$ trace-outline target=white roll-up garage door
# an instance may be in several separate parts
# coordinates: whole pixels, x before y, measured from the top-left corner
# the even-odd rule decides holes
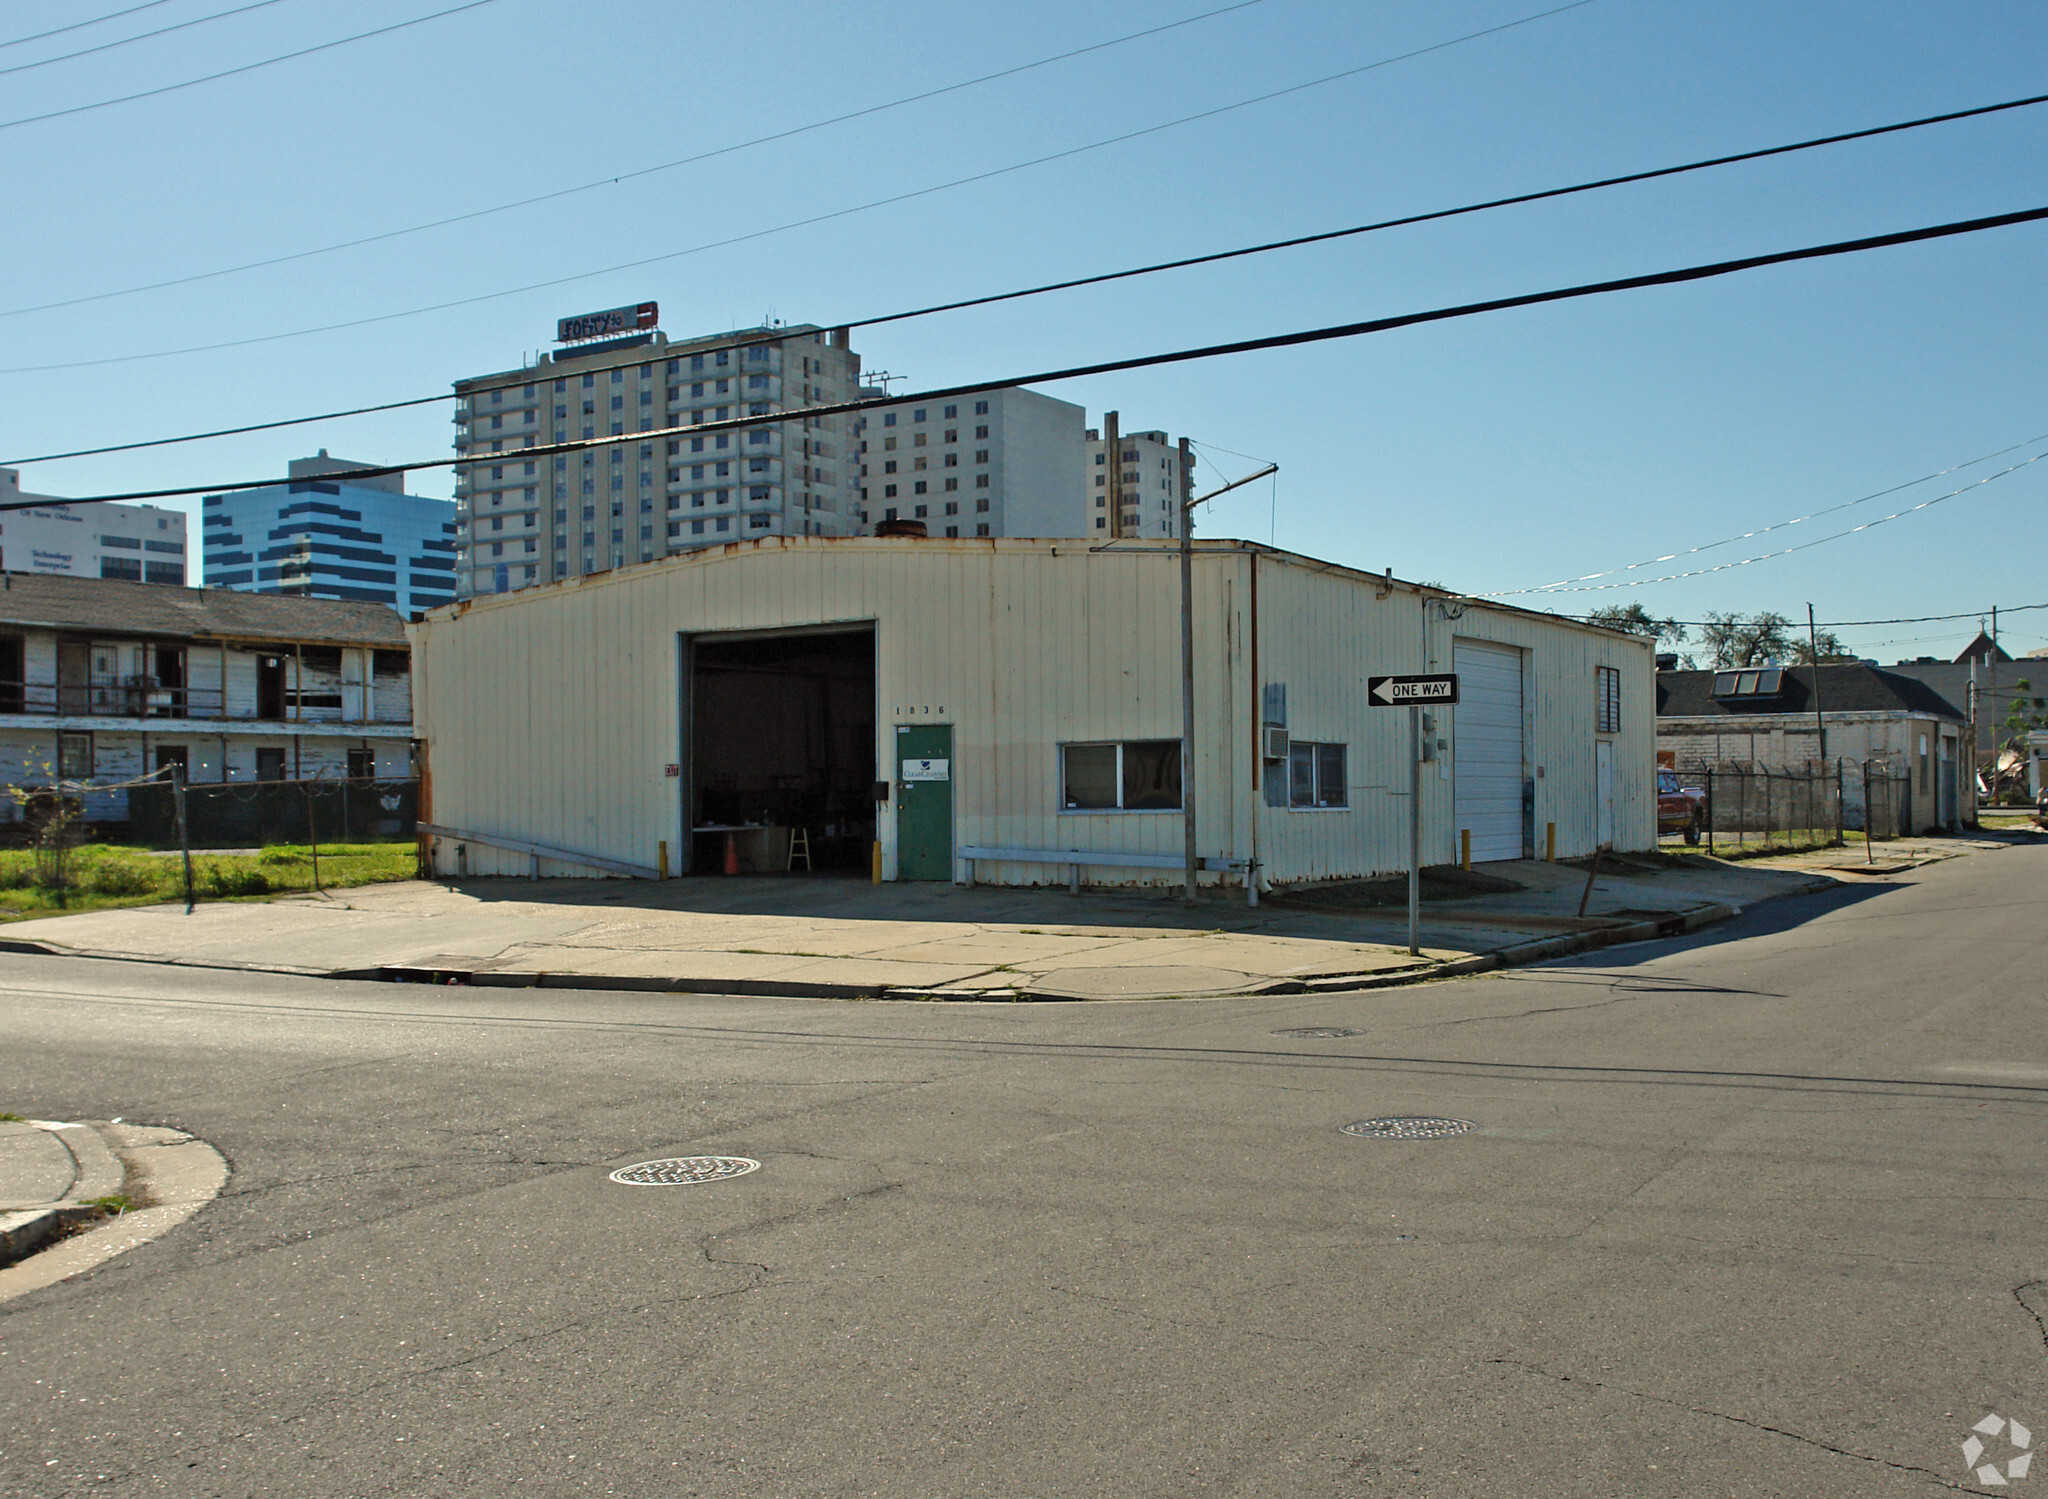
[[[1455,711],[1454,806],[1456,829],[1470,831],[1473,860],[1511,860],[1523,857],[1523,685],[1522,654],[1518,649],[1460,641],[1454,642],[1454,668],[1459,676],[1459,703]]]

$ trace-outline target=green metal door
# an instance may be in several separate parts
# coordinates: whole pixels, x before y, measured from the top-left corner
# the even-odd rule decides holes
[[[949,881],[953,878],[953,831],[952,732],[949,725],[903,725],[896,728],[897,832],[897,876],[900,880]]]

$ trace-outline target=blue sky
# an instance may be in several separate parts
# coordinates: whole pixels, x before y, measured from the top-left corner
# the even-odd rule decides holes
[[[2048,11],[2029,5],[1602,1],[1261,104],[970,185],[634,270],[353,328],[169,358],[126,357],[375,317],[745,235],[1130,132],[1537,14],[1547,0],[1267,1],[935,99],[538,206],[247,273],[1,321],[0,372],[0,459],[432,393],[547,348],[558,315],[653,298],[675,336],[781,319],[827,322],[2047,91]],[[1071,382],[1049,392],[1205,444],[1222,479],[1274,458],[1282,475],[1220,503],[1203,532],[1239,535],[1473,592],[1519,589],[1622,566],[1814,512],[2048,433],[2040,351],[2048,227],[2035,226],[1320,345]],[[161,97],[10,127],[5,122],[180,81],[442,10],[454,0],[289,0],[72,61],[24,65],[248,2],[169,0],[129,17],[1,51],[0,127],[12,222],[0,251],[0,312],[328,245],[707,151],[1217,9],[1225,0],[777,6],[508,0]],[[912,389],[1376,316],[2048,204],[2048,106],[1779,160],[867,331],[854,346]],[[1697,579],[1517,601],[1569,611],[1638,599],[1661,616],[1765,608],[1844,621],[2043,603],[2043,462],[1866,533]],[[448,455],[446,406],[24,470],[24,488],[65,496],[269,476],[316,447],[380,463]],[[2048,441],[1895,496],[1634,577],[1729,562],[1874,519],[2048,450]],[[1955,653],[1975,621],[1842,631],[1879,660]],[[122,8],[115,0],[11,7],[0,41]],[[2048,646],[2047,610],[2011,617],[2008,649]],[[447,494],[445,469],[414,487]]]

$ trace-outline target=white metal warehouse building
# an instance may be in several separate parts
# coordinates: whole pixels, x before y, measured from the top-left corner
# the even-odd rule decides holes
[[[1171,542],[772,537],[435,609],[413,626],[416,731],[424,741],[422,807],[437,872],[449,874],[711,873],[788,868],[793,838],[816,866],[868,873],[876,844],[882,878],[1065,883],[1173,883],[1182,851],[1178,552]],[[1368,674],[1457,671],[1463,702],[1432,713],[1423,781],[1423,862],[1453,862],[1468,832],[1475,862],[1539,856],[1655,846],[1654,677],[1650,642],[1548,616],[1467,599],[1243,542],[1197,541],[1194,560],[1197,836],[1212,879],[1239,886],[1249,864],[1260,888],[1398,872],[1408,860],[1408,710],[1368,705]]]

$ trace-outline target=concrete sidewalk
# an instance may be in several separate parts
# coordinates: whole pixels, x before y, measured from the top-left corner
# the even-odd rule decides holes
[[[88,1121],[0,1120],[0,1303],[69,1278],[158,1236],[187,1219],[218,1195],[228,1177],[227,1163],[210,1145],[174,1128],[128,1124],[118,1120]]]
[[[93,1201],[120,1192],[126,1170],[97,1130],[83,1123],[0,1120],[0,1266],[33,1252],[70,1222],[97,1214]]]
[[[1580,919],[1586,871],[1528,860],[1481,867],[1522,889],[1424,904],[1419,958],[1407,954],[1405,907],[1335,910],[1284,897],[1252,908],[1218,895],[1191,909],[1165,894],[891,884],[835,877],[703,877],[656,883],[582,880],[410,882],[266,902],[152,906],[52,918],[15,926],[2,949],[323,976],[380,977],[486,985],[586,987],[845,998],[968,999],[1126,999],[1346,990],[1462,972],[1696,928],[1758,901],[1835,883],[1839,875],[1690,859],[1605,866]]]

